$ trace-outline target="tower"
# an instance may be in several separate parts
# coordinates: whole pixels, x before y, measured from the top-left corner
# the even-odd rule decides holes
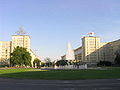
[[[11,49],[12,53],[15,47],[16,48],[18,46],[23,47],[29,49],[30,49],[30,36],[26,35],[24,34],[26,34],[22,28],[20,28],[19,31],[16,32],[17,35],[12,35],[12,51]]]
[[[84,36],[82,39],[82,43],[83,53],[83,57],[82,55],[83,60],[81,61],[86,62],[98,62],[99,60],[99,54],[100,42],[100,38],[93,35],[95,34],[92,32],[91,33],[90,31],[89,36]]]

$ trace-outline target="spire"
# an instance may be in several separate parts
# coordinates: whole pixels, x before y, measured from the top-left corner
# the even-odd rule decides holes
[[[70,42],[69,41],[67,48],[66,56],[66,60],[74,60],[75,58],[74,53],[74,49],[73,51],[72,46]]]
[[[18,31],[15,33],[18,35],[25,35],[26,33],[22,27],[20,27]]]

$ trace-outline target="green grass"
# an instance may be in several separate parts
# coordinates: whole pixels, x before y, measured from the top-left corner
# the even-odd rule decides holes
[[[51,80],[74,80],[89,79],[101,79],[116,78],[120,78],[120,68],[107,68],[104,70],[51,70],[45,71],[41,70],[29,69],[10,69],[0,70],[0,77],[15,78],[33,79]]]

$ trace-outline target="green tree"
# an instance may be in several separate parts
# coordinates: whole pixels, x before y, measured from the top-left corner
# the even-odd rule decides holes
[[[68,61],[66,60],[60,60],[56,62],[56,66],[63,66],[68,65]]]
[[[43,61],[45,61],[45,65],[48,67],[52,66],[52,62],[50,58],[47,58]]]
[[[11,52],[10,62],[12,67],[13,66],[31,66],[31,56],[29,52],[28,52],[26,48],[21,47],[17,46],[14,50],[12,54]]]
[[[37,66],[37,68],[40,68],[40,62],[41,62],[37,57],[33,62],[34,67]]]

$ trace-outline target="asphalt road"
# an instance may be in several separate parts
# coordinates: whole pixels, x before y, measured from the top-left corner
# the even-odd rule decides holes
[[[16,79],[4,78],[0,78],[0,90],[120,90],[120,79],[101,79],[99,80],[100,79],[94,80],[34,80],[20,79]]]

